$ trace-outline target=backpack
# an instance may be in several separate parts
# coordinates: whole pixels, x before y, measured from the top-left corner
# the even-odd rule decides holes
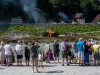
[[[68,45],[68,44],[67,42],[65,48],[66,46],[66,50],[64,51],[68,51],[69,50]]]

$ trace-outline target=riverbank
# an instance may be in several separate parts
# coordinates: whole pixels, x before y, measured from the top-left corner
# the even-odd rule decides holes
[[[91,38],[92,39],[96,40],[100,40],[100,37],[98,36],[93,36],[92,33],[90,37],[90,35],[86,35],[80,34],[81,35],[73,36],[66,36],[62,35],[64,36],[54,37],[25,37],[20,40],[23,40],[25,43],[26,41],[30,42],[34,40],[36,40],[40,43],[43,43],[49,41],[49,42],[53,42],[55,39],[59,42],[60,42],[64,39],[69,39],[69,41],[74,42],[80,38],[84,38],[82,39],[87,40]]]
[[[78,64],[72,64],[69,66],[68,67],[65,62],[65,65],[66,66],[61,66],[61,62],[59,65],[59,63],[55,63],[55,65],[53,61],[51,61],[50,65],[49,63],[45,63],[44,61],[44,68],[39,67],[39,72],[41,73],[36,73],[36,70],[34,74],[37,75],[100,75],[100,66],[93,66],[93,63],[92,65],[91,63],[92,66],[78,66]],[[21,66],[16,66],[16,63],[14,63],[14,66],[10,66],[8,67],[4,66],[0,66],[0,74],[3,75],[33,75],[32,71],[31,73],[32,69],[31,66],[25,66],[25,63],[23,63],[23,66],[19,67]]]

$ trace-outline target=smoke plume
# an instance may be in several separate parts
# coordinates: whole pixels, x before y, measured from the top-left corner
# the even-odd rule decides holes
[[[59,12],[59,16],[61,17],[61,20],[66,22],[68,20],[68,16],[66,16],[63,12]]]
[[[37,8],[37,0],[2,0],[2,3],[5,4],[5,5],[8,4],[9,2],[13,3],[15,5],[17,4],[17,5],[21,5],[22,8],[24,12],[26,12],[27,14],[31,20],[34,20],[35,21],[35,23],[45,23],[46,22],[46,20],[43,14],[43,12],[41,10]],[[19,2],[18,1],[19,1]],[[19,3],[19,4],[18,4]]]
[[[36,20],[35,21],[35,23],[44,23],[46,21],[44,16],[42,12],[40,12],[42,11],[37,8],[37,0],[20,0],[20,3],[24,11],[26,12],[30,19]]]

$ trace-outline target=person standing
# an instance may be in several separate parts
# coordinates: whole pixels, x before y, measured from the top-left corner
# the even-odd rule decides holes
[[[3,66],[5,58],[4,51],[5,53],[4,48],[4,42],[2,40],[0,47],[0,60],[1,66]]]
[[[73,46],[74,51],[75,55],[75,57],[78,61],[78,57],[77,46],[77,42],[79,41],[75,41],[74,45]]]
[[[67,38],[66,43],[66,47],[65,45],[66,48],[67,56],[66,60],[67,64],[68,67],[70,65],[72,57],[71,50],[72,47]],[[69,62],[68,59],[68,55],[69,57]]]
[[[92,47],[94,54],[94,65],[96,65],[96,61],[97,61],[99,66],[100,66],[100,55],[99,51],[100,45],[98,45],[98,41],[95,41],[95,43]]]
[[[43,53],[40,49],[40,51],[38,51],[38,66],[41,67],[39,66],[43,67]]]
[[[51,51],[49,42],[47,42],[48,43],[44,46],[44,50],[47,60],[46,58],[46,63],[50,63]]]
[[[18,65],[22,66],[22,58],[23,58],[22,54],[22,50],[21,41],[18,41],[18,42],[15,47],[15,51],[17,55],[17,65],[20,66]]]
[[[92,61],[92,49],[91,48],[93,45],[91,41],[91,39],[89,39],[88,44],[88,45],[90,48],[89,53],[89,57],[91,63]]]
[[[6,64],[8,67],[9,65],[9,61],[10,59],[10,63],[13,64],[12,61],[12,49],[10,43],[12,42],[8,41],[7,40],[7,44],[4,46],[5,52]]]
[[[34,44],[36,43],[33,42],[30,47],[30,54],[32,67],[32,72],[34,72],[34,63],[36,67],[36,71],[39,72],[38,69],[38,49],[40,46]]]
[[[78,54],[79,65],[83,66],[83,62],[84,54],[84,41],[83,43],[82,38],[79,38],[79,42],[77,42],[77,46]]]
[[[90,47],[88,46],[88,42],[85,41],[84,44],[84,64],[88,66],[90,65],[89,62],[89,53]]]
[[[59,54],[60,50],[59,49],[59,45],[55,39],[54,42],[53,46],[54,54],[54,63],[55,63],[57,57],[58,60],[58,64],[59,62]]]
[[[27,66],[29,66],[30,58],[30,52],[28,47],[28,43],[26,41],[25,45],[25,49],[24,47],[25,53],[26,65]]]
[[[61,47],[62,59],[62,66],[64,66],[64,58],[66,58],[66,63],[67,61],[67,56],[66,45],[66,41],[64,40],[63,39],[61,43]]]

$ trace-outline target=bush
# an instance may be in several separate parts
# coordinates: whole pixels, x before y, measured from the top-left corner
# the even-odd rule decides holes
[[[53,32],[52,37],[58,37],[59,35],[59,33],[54,33]]]
[[[42,36],[46,37],[50,35],[49,34],[48,32],[42,32]]]
[[[48,32],[42,32],[42,36],[46,37],[50,36]],[[53,32],[52,37],[58,37],[59,35],[59,33],[54,33]]]

